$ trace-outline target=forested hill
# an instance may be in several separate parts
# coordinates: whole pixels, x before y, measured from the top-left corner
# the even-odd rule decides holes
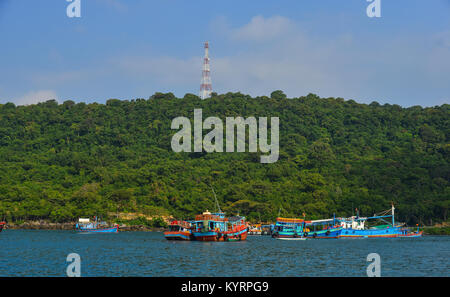
[[[409,224],[447,221],[450,201],[450,124],[450,104],[429,108],[416,107],[404,108],[397,105],[361,104],[339,98],[320,98],[315,95],[289,99],[279,90],[269,97],[252,97],[238,93],[214,94],[212,99],[202,100],[191,94],[179,99],[172,94],[157,93],[148,99],[125,101],[111,99],[105,104],[89,104],[67,101],[62,104],[52,101],[29,106],[16,106],[10,103],[0,105],[0,218],[5,217],[8,221],[46,219],[54,221],[70,221],[80,217],[120,212],[141,213],[151,215],[171,214],[177,217],[188,218],[206,209],[214,210],[214,198],[209,185],[213,186],[222,209],[229,214],[239,213],[253,220],[272,220],[278,215],[299,217],[303,212],[310,218],[351,215],[354,208],[358,208],[361,215],[370,215],[390,208],[391,202],[395,202],[397,219]],[[203,109],[203,118],[214,116],[221,118],[225,124],[225,117],[280,117],[280,155],[277,163],[260,164],[260,153],[174,153],[171,147],[172,136],[179,131],[170,129],[173,118],[181,116],[189,117],[192,123],[195,108]]]

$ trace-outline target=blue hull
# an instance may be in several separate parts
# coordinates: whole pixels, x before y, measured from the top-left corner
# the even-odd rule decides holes
[[[114,226],[116,227],[107,228],[95,229],[88,228],[84,228],[82,227],[77,229],[77,231],[87,233],[118,233],[118,226]]]
[[[402,233],[401,228],[397,227],[390,228],[378,229],[353,230],[355,229],[343,229],[341,235],[341,237],[347,238],[356,237],[399,237]]]
[[[287,232],[281,231],[277,232],[279,236],[274,236],[282,239],[285,238],[298,238],[303,237],[315,239],[326,239],[339,238],[341,234],[342,230],[342,228],[334,228],[327,230],[313,231],[302,233],[304,232],[296,232],[298,233],[291,232]]]
[[[333,229],[326,230],[322,230],[314,232],[315,231],[309,231],[307,237],[310,238],[322,239],[333,238],[339,238],[341,234],[342,230],[342,228],[331,228]]]

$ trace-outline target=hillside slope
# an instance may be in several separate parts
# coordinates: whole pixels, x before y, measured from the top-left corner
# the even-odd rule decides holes
[[[328,217],[334,215],[351,215],[352,209],[359,208],[361,215],[369,215],[389,208],[392,200],[396,204],[398,220],[413,224],[447,221],[450,201],[450,142],[450,104],[432,108],[411,107],[403,108],[397,105],[362,104],[337,98],[320,98],[312,94],[305,97],[288,99],[279,91],[268,97],[252,97],[238,93],[214,94],[212,99],[202,101],[189,93],[183,98],[175,98],[172,93],[165,94],[157,93],[147,100],[139,99],[130,101],[108,100],[106,104],[65,102],[61,104],[51,101],[29,106],[15,106],[11,103],[0,105],[0,216],[12,221],[42,219],[63,222],[82,216],[105,215],[110,212],[138,212],[150,215],[167,214],[187,218],[206,209],[214,210],[214,200],[209,185],[213,185],[223,210],[232,213],[238,212],[254,220],[273,220],[281,210],[283,216],[299,216],[305,212],[308,218]],[[272,164],[260,164],[259,153],[174,153],[171,148],[171,137],[178,131],[170,129],[172,120],[179,116],[189,117],[192,121],[194,108],[203,109],[203,119],[209,116],[220,117],[225,124],[225,117],[280,117],[280,159]]]

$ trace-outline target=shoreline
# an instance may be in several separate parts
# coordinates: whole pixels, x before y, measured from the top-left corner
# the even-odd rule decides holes
[[[49,222],[42,223],[38,223],[34,222],[30,223],[14,224],[15,223],[8,224],[8,222],[4,228],[3,227],[3,231],[9,230],[65,230],[69,231],[71,230],[75,231],[76,222],[70,223],[47,223]],[[124,225],[119,225],[119,231],[137,231],[158,232],[162,232],[168,229],[161,227],[150,227],[143,225],[130,225],[132,226]]]
[[[14,230],[75,230],[75,226],[78,222],[60,223],[52,223],[45,221],[34,221],[30,222],[26,222],[19,224],[12,223],[8,223],[4,226],[3,231],[5,231],[9,229]],[[152,227],[145,225],[131,225],[119,224],[119,231],[134,231],[157,232],[163,232],[168,230],[168,228],[160,227]],[[425,226],[421,228],[423,235],[450,236],[450,226]]]

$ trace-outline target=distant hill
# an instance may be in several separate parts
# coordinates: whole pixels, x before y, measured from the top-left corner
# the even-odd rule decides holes
[[[369,215],[389,208],[392,201],[396,204],[397,219],[410,224],[447,221],[450,202],[450,104],[429,108],[416,107],[404,108],[397,105],[361,104],[339,98],[320,98],[315,95],[289,99],[279,90],[269,97],[252,97],[238,93],[214,94],[212,99],[202,100],[190,93],[178,99],[172,94],[157,93],[148,99],[125,101],[111,99],[105,104],[89,104],[67,101],[62,104],[52,101],[29,106],[16,106],[10,103],[0,105],[0,216],[12,221],[46,219],[62,223],[78,217],[98,215],[106,217],[109,212],[137,212],[149,215],[171,215],[187,219],[206,209],[214,210],[214,199],[209,185],[213,185],[222,209],[231,215],[238,212],[252,220],[272,220],[278,215],[299,217],[303,212],[310,218],[351,215],[354,208],[358,208],[361,215]],[[192,120],[195,107],[203,109],[203,119],[209,116],[224,117],[280,117],[280,159],[272,164],[260,164],[259,153],[174,153],[171,148],[171,138],[178,131],[170,129],[172,120],[181,115]]]

